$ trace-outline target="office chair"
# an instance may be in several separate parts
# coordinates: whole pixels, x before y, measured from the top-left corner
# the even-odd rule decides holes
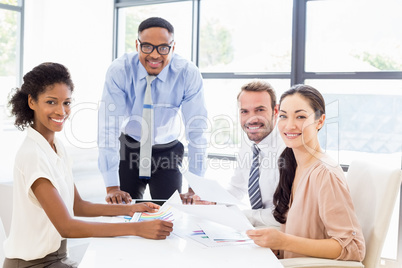
[[[0,183],[0,218],[2,219],[3,227],[5,231],[6,236],[8,236],[10,229],[11,225],[13,197],[13,184],[11,183]]]
[[[4,242],[6,238],[6,234],[4,228],[1,218],[0,219],[0,267],[3,267],[4,257],[5,259],[4,253],[3,242]]]
[[[363,262],[345,261],[341,261],[317,258],[293,258],[280,260],[285,268],[312,267],[355,267],[376,268],[380,267],[380,261],[382,249],[384,244],[394,207],[401,183],[401,170],[398,168],[392,168],[380,166],[374,163],[360,161],[355,161],[350,164],[347,176],[347,180],[355,208],[356,213],[362,228],[366,246],[366,255]]]

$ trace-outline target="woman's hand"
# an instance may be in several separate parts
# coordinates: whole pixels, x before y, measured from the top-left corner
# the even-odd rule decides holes
[[[261,229],[249,230],[246,233],[255,243],[256,244],[262,247],[266,247],[271,249],[274,250],[279,250],[283,249],[286,242],[286,234],[274,228],[265,228]]]
[[[154,220],[150,221],[146,221],[133,223],[134,224],[136,228],[135,235],[140,236],[144,238],[160,240],[162,239],[166,239],[166,237],[170,235],[170,234],[173,230],[173,223],[171,222],[160,220]]]
[[[160,206],[154,203],[150,202],[143,202],[141,203],[128,205],[130,206],[130,216],[133,216],[135,212],[148,212],[153,213],[158,211],[160,207]]]

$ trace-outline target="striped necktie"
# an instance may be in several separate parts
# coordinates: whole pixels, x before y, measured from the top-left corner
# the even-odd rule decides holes
[[[153,106],[151,90],[151,85],[152,81],[157,77],[155,76],[149,76],[149,74],[146,78],[147,82],[147,86],[145,92],[143,107],[143,111],[142,118],[143,116],[142,127],[142,131],[140,145],[140,154],[139,177],[148,179],[151,177],[152,155],[153,126]]]
[[[259,169],[259,156],[260,150],[255,143],[253,146],[253,160],[250,172],[249,179],[248,191],[249,193],[250,202],[252,209],[256,209],[263,208],[262,200],[261,195],[259,184],[259,178],[260,174]]]

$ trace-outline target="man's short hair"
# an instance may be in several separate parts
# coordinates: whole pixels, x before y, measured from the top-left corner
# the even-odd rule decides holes
[[[151,17],[141,22],[138,28],[138,34],[142,32],[144,30],[149,28],[158,27],[167,29],[168,32],[172,34],[174,34],[174,28],[171,23],[164,19],[159,17]]]
[[[265,91],[270,95],[271,101],[271,106],[272,110],[274,110],[276,103],[276,96],[274,88],[267,82],[260,80],[254,80],[242,86],[240,91],[237,97],[237,100],[239,100],[240,95],[243,91],[252,92],[261,92]]]

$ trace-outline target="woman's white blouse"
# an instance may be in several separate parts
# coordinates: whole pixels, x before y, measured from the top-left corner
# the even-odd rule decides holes
[[[61,142],[55,139],[55,145],[57,153],[53,150],[48,142],[42,135],[32,128],[27,128],[27,135],[16,156],[14,168],[13,207],[12,220],[10,233],[4,244],[5,256],[8,258],[17,258],[25,260],[31,260],[41,258],[57,250],[60,246],[62,238],[49,219],[32,191],[31,187],[38,178],[45,178],[49,180],[58,191],[70,214],[73,216],[74,187],[71,162],[68,158],[64,147]]]

